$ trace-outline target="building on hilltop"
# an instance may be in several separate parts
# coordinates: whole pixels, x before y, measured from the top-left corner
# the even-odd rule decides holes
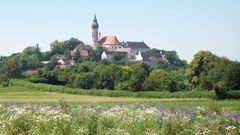
[[[124,42],[119,42],[117,36],[102,36],[100,35],[102,34],[98,33],[99,25],[97,21],[96,15],[94,15],[94,17],[92,25],[92,33],[93,45],[96,47],[98,45],[102,46],[105,50],[102,54],[101,57],[103,59],[108,59],[108,60],[112,59],[113,54],[119,53],[117,54],[125,55],[129,60],[134,61],[142,61],[150,65],[152,65],[152,64],[162,60],[165,60],[161,54],[159,53],[154,53],[149,51],[150,49],[150,47],[144,42],[128,41]]]
[[[98,46],[96,45],[101,45],[103,47],[107,49],[112,50],[116,49],[120,47],[120,43],[116,36],[112,35],[114,36],[101,36],[101,33],[100,35],[98,28],[99,30],[99,25],[97,21],[96,15],[95,13],[94,17],[92,25],[91,24],[92,30],[92,38],[94,47]]]
[[[117,38],[116,36],[102,36],[104,37],[100,37],[98,40],[98,43],[103,47],[108,49],[109,50],[114,50],[120,47],[120,43]]]
[[[63,67],[75,65],[75,61],[74,60],[70,60],[70,59],[63,55],[58,55],[60,56],[57,56],[58,61],[56,61],[60,64],[59,67]]]
[[[162,53],[153,52],[149,51],[145,52],[138,52],[138,53],[135,57],[135,61],[141,61],[147,64],[147,65],[151,65],[149,66],[156,64],[158,62],[162,61],[166,61],[166,59],[164,55],[162,55]]]
[[[115,53],[116,54],[121,54],[119,55],[127,56],[127,52],[123,52],[109,51],[103,51],[103,54],[102,52],[101,57],[102,61],[103,59],[112,60],[112,59]]]
[[[96,15],[95,13],[91,27],[92,29],[92,45],[87,45],[81,44],[76,46],[74,50],[70,50],[69,54],[67,57],[63,56],[59,56],[58,58],[58,62],[62,67],[75,65],[75,63],[73,59],[76,55],[78,51],[80,53],[80,57],[89,57],[89,49],[95,49],[98,45],[103,47],[104,49],[103,53],[101,55],[101,59],[105,59],[112,60],[112,59],[114,55],[125,56],[131,61],[141,61],[146,63],[150,65],[154,64],[160,61],[167,61],[167,59],[160,53],[150,51],[150,47],[144,42],[128,41],[119,42],[118,37],[113,35],[111,36],[102,36],[99,32],[99,26]]]
[[[93,48],[89,45],[77,45],[73,51],[70,51],[70,56],[73,57],[74,57],[77,51],[81,52],[80,53],[80,56],[83,57],[88,57],[89,56],[88,52],[88,48],[89,49]]]
[[[117,52],[123,52],[127,53],[127,58],[130,60],[135,58],[135,56],[132,52],[132,49],[130,48],[125,48],[119,47],[121,48],[118,48],[112,51]]]
[[[125,41],[127,42],[122,41],[124,42],[121,42],[121,47],[124,48],[131,48],[132,54],[135,55],[139,52],[146,52],[150,50],[150,47],[144,42],[143,41],[141,42]]]

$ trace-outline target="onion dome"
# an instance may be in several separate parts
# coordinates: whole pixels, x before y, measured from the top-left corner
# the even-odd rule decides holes
[[[99,27],[99,25],[97,21],[96,15],[95,13],[92,25],[92,29],[98,29]]]

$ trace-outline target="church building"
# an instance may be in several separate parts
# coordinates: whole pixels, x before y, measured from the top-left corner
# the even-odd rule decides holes
[[[92,26],[92,36],[93,44],[96,48],[97,45],[101,45],[101,46],[110,50],[114,50],[118,48],[120,48],[120,43],[116,36],[101,36],[101,33],[100,35],[98,28],[99,30],[99,25],[97,21],[96,14],[94,16],[93,22],[91,26]]]

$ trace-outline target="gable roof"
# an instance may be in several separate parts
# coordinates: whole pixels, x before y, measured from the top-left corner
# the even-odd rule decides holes
[[[120,45],[120,44],[116,36],[103,36],[105,37],[100,37],[98,40],[99,44],[104,45]]]
[[[163,58],[161,54],[156,52],[151,52],[147,51],[149,52],[141,52],[141,55],[143,59],[143,61],[152,61],[159,60],[163,60]]]
[[[91,48],[91,46],[89,45],[77,45],[74,50],[76,53],[77,50],[81,51],[82,50],[87,50]]]
[[[144,42],[139,42],[125,41],[127,42],[122,42],[123,47],[126,48],[131,48],[133,49],[137,48],[141,48],[150,49],[150,47]]]
[[[61,63],[62,60],[64,62],[61,64],[70,65],[70,60],[66,58],[60,58],[58,61],[58,63]]]
[[[79,51],[81,56],[86,57],[88,56],[88,49],[89,49],[93,48],[89,45],[77,45],[79,46],[75,47],[74,51],[70,51],[70,56],[74,56],[75,55],[77,51]]]
[[[80,51],[80,56],[84,57],[88,57],[88,50],[80,50],[79,53]],[[70,55],[71,57],[75,56],[75,55],[77,51],[76,52],[72,51],[70,51]]]

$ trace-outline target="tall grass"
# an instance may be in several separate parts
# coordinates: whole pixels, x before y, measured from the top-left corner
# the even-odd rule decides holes
[[[84,95],[104,96],[111,97],[132,97],[151,98],[205,98],[216,99],[216,96],[214,91],[188,91],[170,92],[150,91],[145,91],[135,92],[119,90],[100,90],[92,89],[88,90],[80,89],[76,89],[63,86],[53,85],[46,84],[40,83],[34,83],[24,80],[16,79],[12,79],[10,82],[10,86],[21,86],[31,88],[35,90],[45,91],[50,92],[55,92],[71,94]]]

